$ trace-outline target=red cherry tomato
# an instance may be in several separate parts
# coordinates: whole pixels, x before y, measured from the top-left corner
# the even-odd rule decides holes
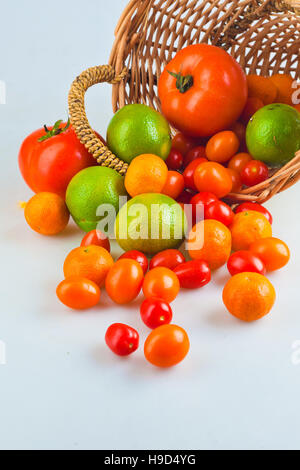
[[[185,182],[185,187],[192,190],[197,192],[198,191],[195,185],[194,179],[194,175],[195,171],[198,167],[200,165],[203,163],[207,162],[207,158],[198,158],[190,163],[185,169],[183,174]]]
[[[132,250],[130,251],[129,251],[120,256],[118,260],[125,259],[129,259],[137,261],[140,265],[142,268],[145,275],[148,269],[148,260],[146,256],[141,252],[136,250]]]
[[[190,192],[186,190],[184,190],[176,200],[179,203],[185,204],[189,204],[192,197],[193,197],[193,193]]]
[[[182,168],[183,164],[184,161],[183,156],[180,151],[174,148],[172,148],[168,157],[166,161],[166,163],[168,167],[168,169],[173,170],[179,170]]]
[[[158,328],[160,326],[166,324],[170,324],[172,320],[173,316],[172,310],[169,304],[163,300],[159,299],[154,299],[148,298],[150,299],[145,299],[141,306],[140,310],[142,319],[146,326],[152,329]]]
[[[164,267],[168,268],[172,270],[178,266],[178,265],[183,263],[186,261],[184,256],[179,250],[173,249],[168,249],[157,254],[153,257],[150,263],[149,269],[151,270],[158,267]]]
[[[268,179],[269,175],[269,170],[267,166],[267,165],[262,162],[255,160],[253,160],[247,164],[241,174],[241,179],[243,184],[249,187],[254,186]]]
[[[86,247],[92,245],[94,245],[102,247],[108,251],[109,253],[111,250],[110,243],[108,238],[107,238],[105,234],[98,230],[93,230],[85,235],[81,243],[81,247]]]
[[[210,282],[211,278],[211,271],[208,265],[205,261],[199,260],[194,260],[182,264],[176,267],[174,271],[178,278],[182,288],[191,289],[196,289],[204,286]]]
[[[172,141],[172,148],[177,150],[181,153],[184,158],[188,152],[197,145],[196,140],[185,136],[181,133],[177,133],[174,137]]]
[[[260,258],[249,251],[239,251],[233,254],[232,254],[227,263],[228,270],[232,276],[245,272],[253,272],[258,273],[264,275],[266,274],[266,267]]]
[[[107,345],[116,355],[123,356],[127,356],[131,354],[137,350],[139,346],[139,335],[137,331],[129,326],[121,323],[117,323],[110,326],[107,331],[105,336],[105,340]]]
[[[255,211],[262,213],[267,219],[270,223],[271,224],[273,224],[273,218],[271,214],[266,208],[261,205],[257,203],[251,202],[241,203],[235,210],[235,213],[239,213],[245,211],[250,211],[248,210]]]
[[[229,227],[233,221],[234,217],[234,213],[230,207],[228,205],[221,201],[214,201],[205,208],[204,213],[204,218],[207,219],[212,219],[217,220],[222,223],[226,226]]]
[[[79,310],[83,310],[91,308],[95,306],[99,303],[101,294],[100,287],[93,282],[88,279],[77,276],[73,276],[68,278],[61,282],[57,288],[56,294],[58,298],[63,304],[72,309]]]
[[[228,164],[228,169],[234,170],[238,172],[240,175],[242,171],[243,171],[247,164],[253,160],[250,154],[244,152],[240,153],[239,153],[232,157]]]
[[[207,159],[205,146],[199,146],[194,148],[189,151],[184,159],[184,167],[186,168],[190,163],[199,158],[203,158]]]
[[[199,221],[204,219],[204,211],[207,206],[211,203],[217,201],[218,201],[218,199],[213,193],[207,192],[201,192],[192,197],[191,201],[190,199],[190,204],[192,204],[193,225],[195,225]]]
[[[167,181],[166,182],[164,187],[162,191],[162,194],[164,194],[176,200],[180,195],[183,192],[185,184],[183,175],[180,173],[176,171],[168,171]]]

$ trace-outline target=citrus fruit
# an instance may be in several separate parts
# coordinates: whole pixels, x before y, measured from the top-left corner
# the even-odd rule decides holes
[[[119,207],[119,197],[127,195],[124,184],[124,178],[118,174],[115,170],[105,167],[95,166],[83,170],[76,175],[71,181],[67,189],[66,198],[66,202],[70,212],[74,220],[80,228],[87,232],[91,231],[96,229],[98,224],[104,216],[97,215],[98,206],[110,204],[117,214]]]
[[[233,251],[248,250],[251,244],[260,239],[272,237],[272,227],[266,217],[261,213],[252,210],[239,213],[234,216],[233,222],[231,226],[232,242]]]
[[[76,276],[84,277],[92,281],[101,287],[104,283],[107,275],[114,262],[112,257],[108,251],[101,247],[92,245],[88,247],[82,247],[76,248],[69,253],[64,263],[64,272],[65,278]]]
[[[248,124],[246,134],[247,145],[249,152],[254,159],[263,161],[267,164],[274,167],[284,165],[294,157],[296,152],[300,149],[300,113],[294,108],[285,104],[271,104],[257,111]]]
[[[69,221],[70,214],[64,200],[57,194],[46,192],[35,194],[25,206],[25,213],[24,211],[25,218],[29,226],[35,231],[43,235],[55,235],[63,231],[66,227]]]
[[[127,191],[131,197],[146,193],[160,193],[164,187],[167,180],[168,172],[168,168],[165,162],[158,156],[151,154],[142,154],[135,158],[131,163],[126,174],[125,181],[125,186]]]
[[[269,280],[261,274],[248,272],[250,273],[241,273],[234,276],[227,283],[223,291],[223,300],[226,307],[232,315],[246,322],[250,322],[258,320],[268,314],[274,305],[276,298],[275,289]]]
[[[293,86],[293,81],[292,77],[286,74],[276,74],[271,77],[270,76],[270,81],[276,86],[277,90],[277,95],[276,100],[278,103],[282,103],[290,105],[292,105],[292,95],[295,90],[293,89],[292,84]]]
[[[184,235],[186,224],[186,218],[184,212],[178,203],[166,195],[154,193],[150,193],[137,196],[129,201],[121,209],[117,217],[115,227],[116,238],[119,244],[125,251],[136,250],[149,254],[155,254],[161,251],[172,248],[177,248],[181,245]]]
[[[171,133],[169,125],[165,118],[159,113],[153,109],[143,104],[132,104],[124,107],[116,113],[110,122],[107,132],[107,141],[109,149],[122,160],[129,163],[136,157],[142,154],[147,153],[155,154],[166,161],[171,149]]]
[[[188,244],[188,250],[192,259],[199,259],[207,262],[211,270],[217,269],[224,265],[228,260],[230,256],[232,243],[230,230],[225,225],[218,221],[209,219],[200,222],[194,226],[189,235]]]
[[[266,105],[270,104],[275,102],[278,96],[278,91],[277,87],[269,77],[265,77],[252,74],[247,76],[248,89],[250,98],[258,98]]]

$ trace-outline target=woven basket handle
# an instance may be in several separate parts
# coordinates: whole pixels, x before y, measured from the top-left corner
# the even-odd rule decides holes
[[[105,82],[112,84],[118,83],[126,77],[127,71],[125,68],[117,77],[114,70],[110,65],[104,65],[91,68],[83,72],[80,76],[76,78],[71,87],[68,100],[69,106],[69,115],[72,126],[79,140],[87,149],[101,166],[106,166],[114,169],[120,174],[124,176],[128,168],[128,164],[124,162],[114,155],[103,143],[96,135],[92,129],[87,118],[85,110],[85,94],[88,89],[94,85]]]

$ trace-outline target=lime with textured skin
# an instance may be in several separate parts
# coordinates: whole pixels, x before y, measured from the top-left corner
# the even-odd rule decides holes
[[[112,119],[108,127],[107,134],[107,143],[110,150],[123,161],[129,163],[136,157],[142,154],[154,154],[165,160],[166,160],[170,152],[171,146],[171,132],[169,124],[162,115],[150,107],[142,104],[132,104],[124,107],[117,112]]]
[[[103,204],[111,204],[117,213],[119,209],[119,196],[127,196],[124,184],[124,178],[118,174],[115,170],[105,167],[95,166],[83,170],[73,177],[67,189],[66,198],[66,203],[71,214],[77,225],[86,232],[96,229],[101,218],[96,215],[98,207]]]
[[[155,193],[149,193],[136,196],[121,208],[116,220],[115,228],[116,238],[120,246],[126,251],[137,250],[147,254],[154,254],[167,249],[178,248],[181,244],[184,238],[187,221],[184,212],[179,204],[174,200],[166,195]]]
[[[285,104],[272,104],[262,108],[254,114],[247,127],[246,138],[248,150],[254,159],[262,161],[268,165],[274,167],[282,166],[294,158],[295,154],[300,148],[300,113],[294,108]]]

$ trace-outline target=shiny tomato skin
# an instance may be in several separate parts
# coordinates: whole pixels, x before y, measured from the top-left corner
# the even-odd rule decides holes
[[[111,250],[110,243],[109,239],[107,238],[105,234],[98,230],[94,230],[86,234],[82,240],[81,245],[83,247],[94,245],[102,247],[108,251],[110,253]]]
[[[173,137],[172,142],[172,149],[175,149],[179,151],[184,158],[188,152],[197,145],[197,141],[196,140],[186,136],[183,134],[179,132]]]
[[[279,239],[274,237],[269,238],[261,239],[253,243],[250,247],[250,251],[255,255],[259,257],[264,263],[266,267],[267,271],[275,271],[281,269],[289,263],[290,257],[290,251],[286,243]]]
[[[245,211],[256,211],[262,213],[267,219],[270,223],[272,226],[273,222],[273,218],[270,212],[263,206],[257,203],[251,202],[241,203],[235,210],[235,213],[239,213]]]
[[[121,255],[118,260],[125,259],[129,259],[137,261],[140,265],[141,266],[144,273],[145,275],[148,270],[148,264],[149,266],[148,260],[144,253],[141,252],[137,250],[131,250]]]
[[[218,198],[222,198],[228,195],[232,190],[233,182],[232,184],[232,179],[227,169],[227,168],[216,162],[206,162],[208,163],[203,163],[196,168],[194,174],[194,183],[199,192],[207,191],[215,194]]]
[[[77,310],[85,310],[93,307],[97,305],[100,301],[101,293],[99,286],[93,282],[88,279],[77,276],[73,276],[68,278],[67,278],[59,284],[56,291],[58,299],[66,306],[72,309]]]
[[[210,219],[217,220],[222,223],[226,226],[228,227],[232,224],[234,217],[234,213],[231,208],[230,206],[229,206],[225,203],[221,201],[215,201],[205,207],[204,212],[204,218],[206,219]]]
[[[176,149],[172,148],[168,157],[166,161],[167,167],[168,165],[168,169],[173,170],[179,170],[182,168],[184,160],[182,154]]]
[[[249,251],[238,251],[231,255],[228,261],[227,265],[229,273],[233,276],[245,272],[252,272],[264,275],[266,274],[266,267],[260,258]]]
[[[179,265],[185,262],[186,261],[184,256],[179,250],[173,249],[169,249],[161,252],[155,255],[150,262],[149,269],[151,270],[158,267],[164,267],[173,270]]]
[[[265,181],[269,178],[269,170],[266,164],[260,161],[253,160],[247,164],[241,173],[241,177],[242,183],[246,186],[251,187],[259,184]]]
[[[232,181],[232,193],[239,193],[242,188],[242,183],[240,175],[236,170],[229,168],[227,168],[228,172],[231,177]]]
[[[166,368],[174,366],[181,362],[187,355],[190,348],[190,344],[188,336],[185,330],[176,325],[163,325],[152,331],[146,340],[144,347],[145,358],[153,365],[157,367]]]
[[[57,194],[64,198],[68,184],[73,177],[80,171],[87,167],[96,165],[95,160],[85,147],[79,141],[71,126],[67,131],[52,137],[42,142],[38,142],[39,138],[47,134],[43,128],[34,132],[25,139],[20,149],[19,156],[19,165],[23,178],[34,193],[45,192],[52,192]],[[59,127],[66,127],[65,123]],[[50,126],[49,130],[53,130]]]
[[[130,259],[120,259],[111,268],[107,275],[105,282],[106,291],[110,298],[117,304],[122,305],[132,302],[139,294],[141,290],[144,278],[144,274],[140,265],[137,261]]]
[[[170,324],[172,320],[173,316],[171,307],[168,303],[163,300],[159,299],[154,299],[148,298],[150,299],[145,299],[140,308],[141,317],[146,326],[147,326],[151,329],[154,329],[165,324]]]
[[[232,131],[224,131],[216,134],[208,141],[206,148],[206,155],[208,160],[217,162],[224,163],[231,159],[237,152],[240,146],[240,142],[236,134]]]
[[[175,273],[171,270],[167,268],[163,267],[158,267],[151,270],[146,274],[143,285],[143,291],[146,298],[158,298],[170,303],[176,298],[180,290],[180,284],[178,278]]]
[[[137,331],[128,325],[117,323],[110,326],[107,331],[105,336],[105,340],[107,345],[116,355],[124,357],[128,356],[137,350],[139,346],[139,335]]]
[[[250,154],[243,152],[237,154],[231,158],[228,164],[228,168],[236,171],[240,174],[244,169],[248,163],[249,163],[253,160]]]
[[[191,162],[185,169],[183,174],[185,185],[185,187],[194,191],[197,191],[197,188],[195,184],[194,177],[195,172],[199,165],[208,161],[207,160],[206,158],[198,158]]]
[[[178,278],[180,283],[181,288],[190,289],[195,289],[203,287],[211,281],[211,271],[208,265],[205,261],[199,260],[194,260],[187,262],[180,265],[175,268],[174,271]]]
[[[215,134],[220,131],[228,129],[240,116],[245,106],[248,94],[248,89],[246,77],[240,65],[226,52],[220,48],[205,44],[198,44],[189,46],[179,51],[174,58],[166,67],[161,76],[158,89],[163,113],[172,126],[189,136],[196,137],[207,137]],[[185,76],[191,76],[190,87],[186,92],[178,90],[176,77],[172,76],[169,72]]]
[[[192,206],[193,226],[199,221],[204,219],[204,213],[205,209],[210,203],[218,201],[218,199],[213,193],[207,192],[201,192],[197,194],[190,200],[190,204],[192,204]]]
[[[189,151],[184,159],[184,160],[183,164],[185,169],[190,163],[199,158],[205,158],[207,161],[206,148],[205,146],[197,146]]]
[[[183,191],[185,186],[185,182],[184,178],[182,174],[176,171],[168,171],[167,180],[164,187],[162,191],[162,194],[164,194],[176,200],[180,195]]]

